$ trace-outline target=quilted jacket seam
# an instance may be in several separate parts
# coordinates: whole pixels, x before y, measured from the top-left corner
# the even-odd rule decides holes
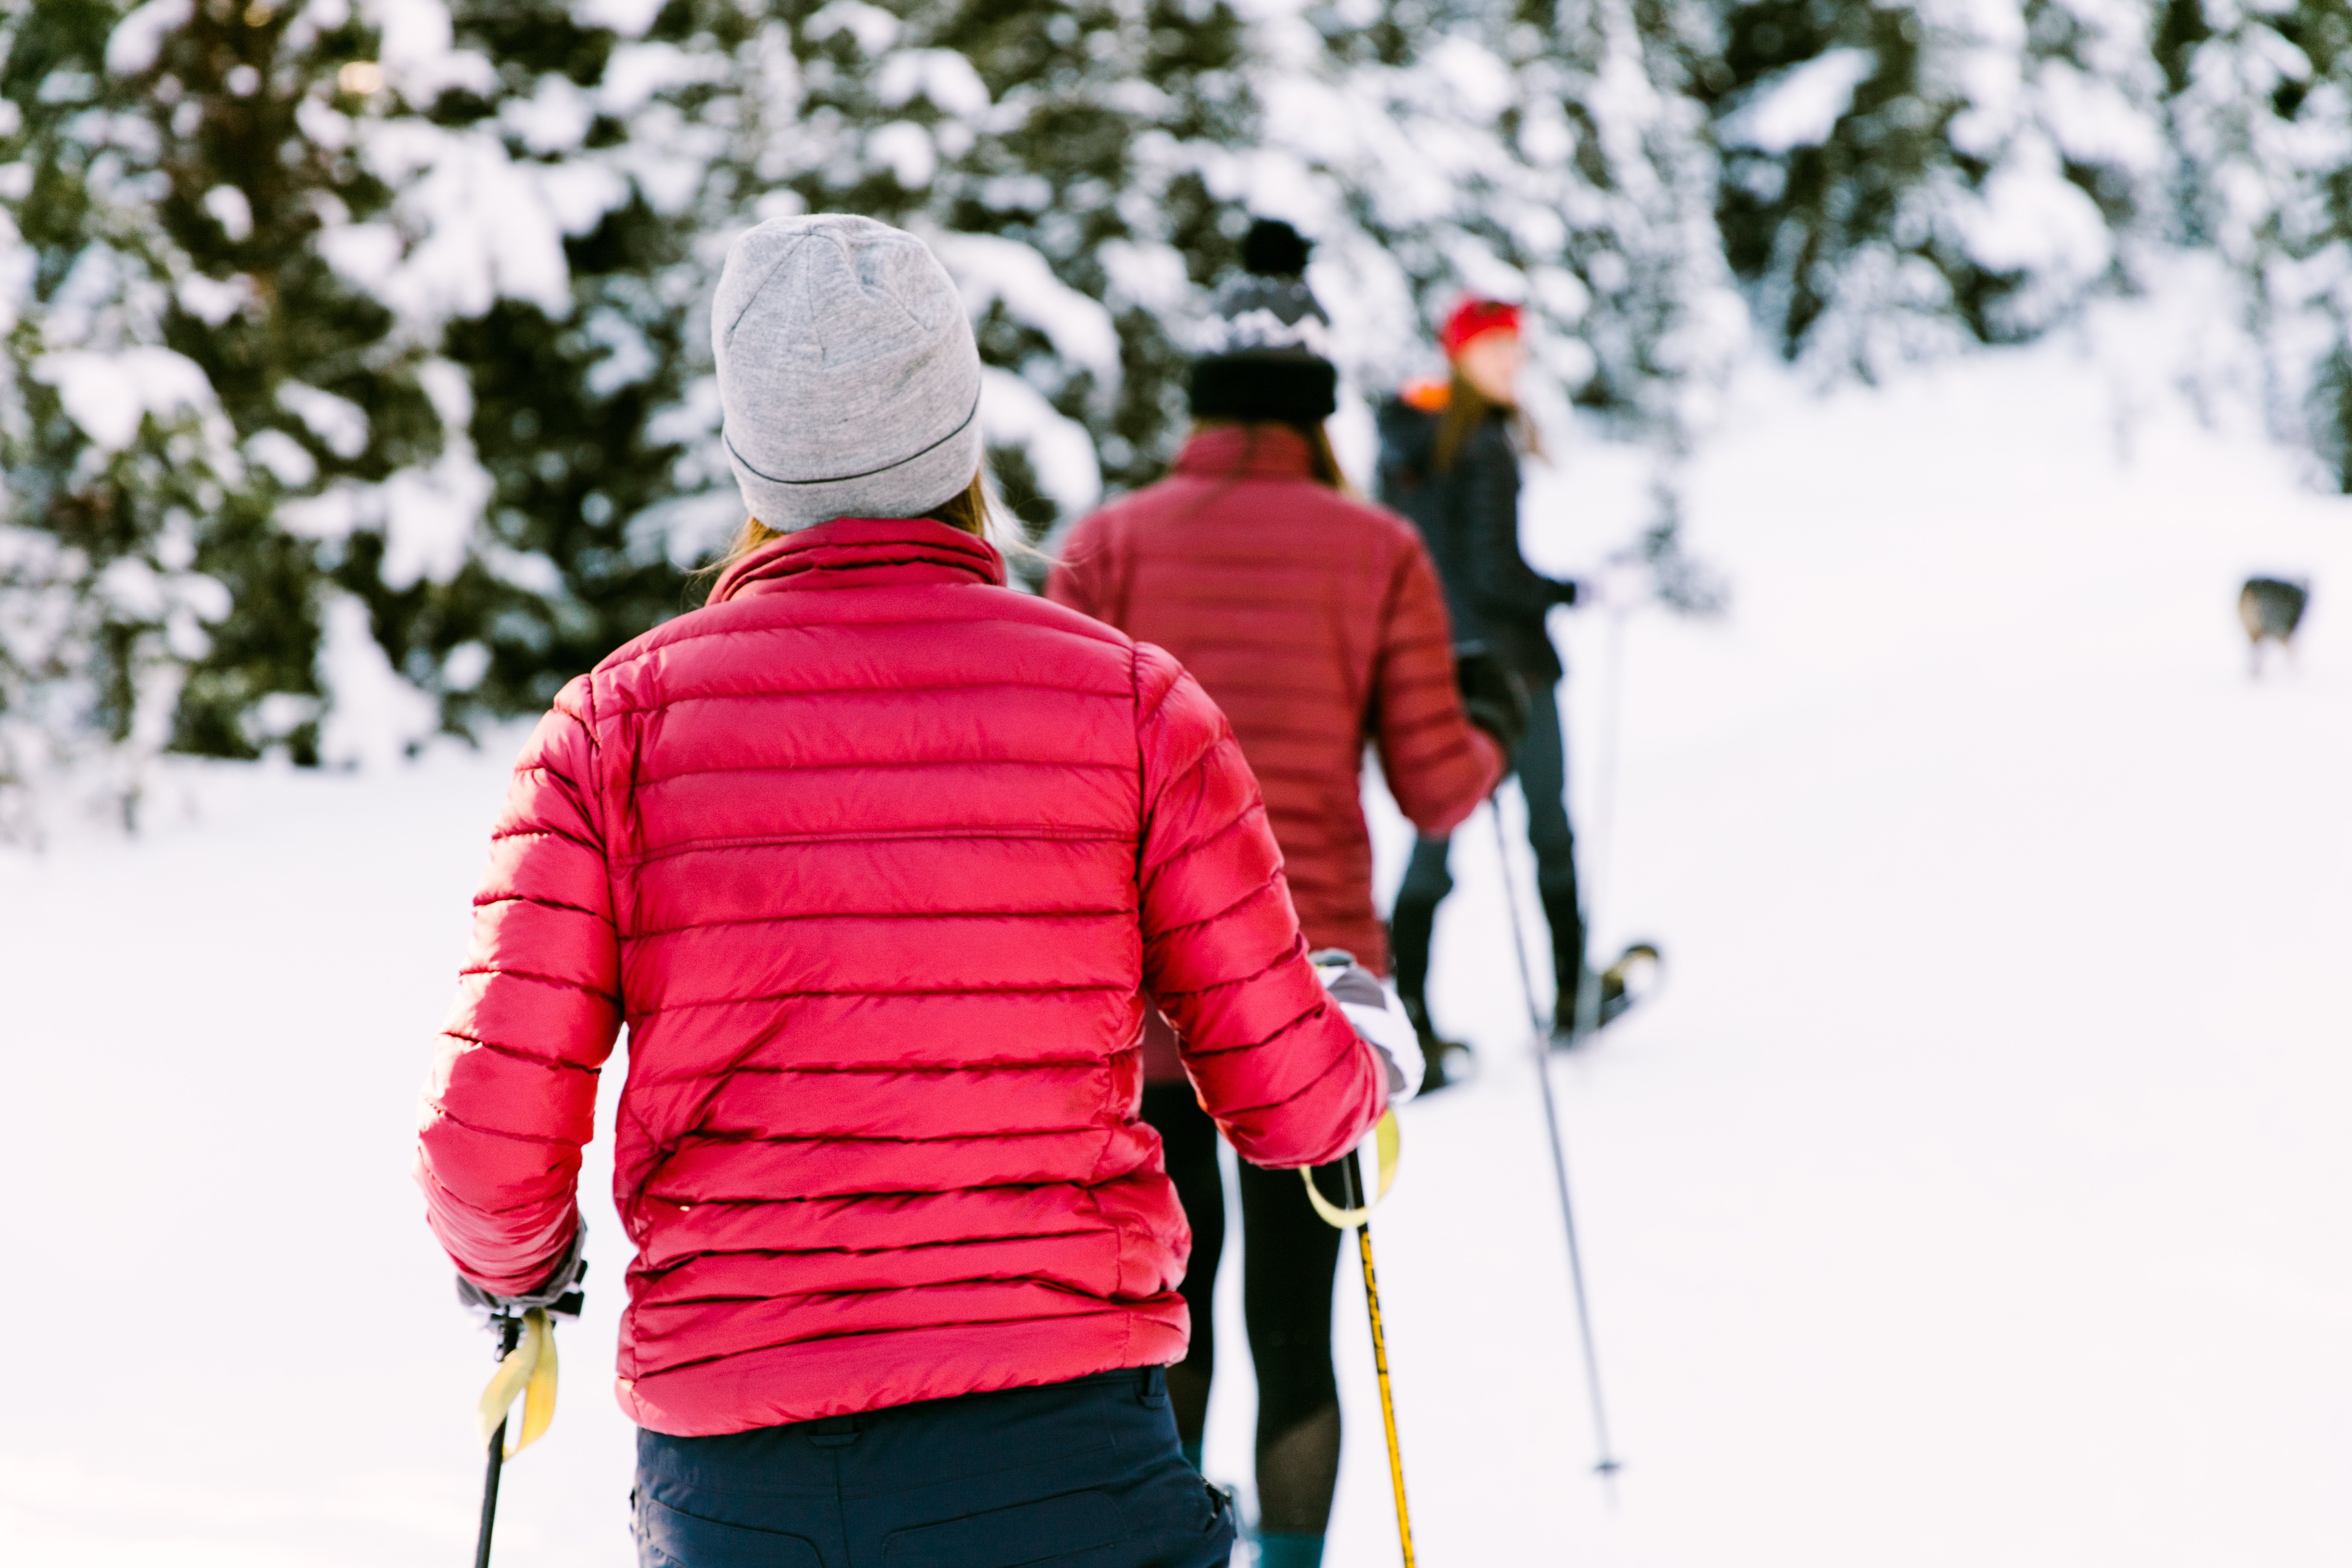
[[[1083,1190],[1089,1184],[1075,1178],[1044,1182],[994,1182],[948,1187],[875,1187],[845,1192],[796,1194],[763,1196],[693,1200],[695,1206],[733,1210],[862,1203],[870,1200],[932,1197],[980,1193],[1033,1193],[1047,1189]],[[754,1246],[727,1247],[710,1246],[681,1249],[679,1257],[707,1253],[823,1251],[830,1248],[785,1248]],[[988,1237],[946,1238],[933,1245],[956,1245],[970,1239],[1000,1240],[1015,1238],[1019,1235],[1092,1235],[1091,1229],[1038,1233],[1003,1233]],[[649,1187],[648,1194],[663,1201],[673,1201]],[[887,1252],[892,1247],[866,1249]]]
[[[1213,735],[1204,745],[1177,771],[1163,777],[1155,792],[1155,798],[1164,798],[1167,793],[1205,768],[1214,757],[1223,737]]]
[[[498,976],[581,992],[598,1000],[618,1005],[617,994],[583,983],[541,973],[492,964],[469,964],[459,968],[460,980],[475,976]]]
[[[880,1133],[815,1131],[798,1132],[745,1131],[703,1128],[681,1139],[680,1147],[690,1142],[707,1146],[733,1147],[806,1144],[845,1144],[875,1147],[969,1144],[981,1145],[1002,1140],[1062,1139],[1081,1135],[1093,1136],[1106,1132],[1097,1121],[1090,1120],[1066,1125],[996,1128],[984,1132],[956,1132],[929,1135],[895,1135]],[[1055,1183],[1009,1181],[992,1184],[1008,1190],[1031,1190]],[[1091,1184],[1097,1180],[1099,1160],[1086,1177],[1075,1179],[1077,1184]],[[785,1200],[761,1198],[739,1200],[704,1200],[713,1204],[734,1201],[763,1203]],[[959,1187],[956,1192],[986,1190],[984,1186]]]
[[[776,761],[688,769],[637,779],[640,790],[686,778],[750,773],[795,773],[833,772],[888,773],[942,768],[1009,767],[1050,768],[1058,771],[1122,771],[1116,763],[1054,758],[987,757],[983,758],[940,758],[883,763],[866,760],[834,762]]]
[[[1170,997],[1208,995],[1217,991],[1255,983],[1304,952],[1303,942],[1295,942],[1290,949],[1245,975],[1215,982],[1192,991],[1167,991],[1161,994]]]
[[[848,845],[881,842],[930,842],[944,838],[1025,842],[1033,840],[1081,843],[1122,843],[1128,836],[1110,830],[1065,828],[1042,824],[1020,828],[942,826],[914,826],[895,830],[869,830],[710,837],[666,845],[621,859],[618,865],[634,868],[682,854],[744,847],[797,847],[816,845]]]
[[[1159,943],[1192,932],[1225,919],[1235,911],[1264,897],[1267,890],[1282,881],[1282,871],[1277,868],[1267,877],[1248,889],[1231,903],[1207,915],[1179,924],[1161,928],[1151,940]]]
[[[519,892],[501,892],[488,895],[477,893],[472,907],[478,910],[499,904],[511,903],[526,904],[559,912],[582,915],[597,920],[608,925],[613,923],[610,915],[584,905]]]
[[[807,923],[839,921],[904,921],[1003,920],[1040,921],[1082,920],[1096,921],[1132,917],[1134,910],[1108,906],[1098,909],[1042,910],[832,910],[790,914],[744,916],[691,921],[688,924],[638,930],[629,940],[636,942],[709,930],[728,929],[750,925]]]
[[[457,1039],[499,1056],[530,1065],[579,1072],[593,1078],[600,1076],[601,1068],[557,1058],[538,1056],[511,1046],[454,1029],[445,1029],[440,1033],[444,1038]]]
[[[934,1332],[941,1330],[1028,1327],[1044,1322],[1064,1322],[1084,1318],[1132,1314],[1132,1309],[1118,1301],[1086,1297],[1087,1305],[1071,1311],[1044,1315],[1031,1313],[1007,1318],[948,1319],[934,1322],[824,1331],[716,1352],[691,1360],[664,1364],[643,1374],[646,1378],[716,1364],[737,1357],[799,1346],[857,1339],[880,1339],[890,1335]],[[924,1289],[923,1286],[890,1288],[858,1294],[898,1293]]]
[[[593,854],[603,855],[600,847],[576,834],[543,825],[493,830],[489,841],[494,845],[522,838],[553,838],[568,843]]]
[[[561,1136],[547,1136],[512,1131],[470,1121],[453,1113],[445,1103],[436,1100],[429,1103],[442,1119],[476,1135],[501,1139],[528,1145],[570,1147],[572,1141]],[[538,1205],[541,1197],[534,1193],[512,1205],[499,1209],[478,1208],[476,1212],[496,1214],[529,1209]]]
[[[917,626],[934,627],[945,621],[969,620],[976,624],[1003,618],[989,616],[947,616],[936,614],[840,621],[820,618],[804,621],[787,619],[767,626],[708,626],[676,633],[649,647],[640,647],[624,658],[609,659],[598,667],[598,673],[615,672],[650,658],[665,650],[711,638],[787,632],[824,631],[845,626],[853,628]],[[1051,625],[1041,621],[1023,623],[1046,634],[1112,646],[1127,639],[1113,627],[1103,626],[1103,637],[1089,637],[1087,628]],[[902,591],[920,585],[895,584],[873,585],[877,592],[896,588]],[[615,716],[646,710],[630,707],[615,709]],[[984,587],[996,584],[973,584]]]
[[[670,1012],[720,1006],[733,1006],[800,998],[831,996],[874,997],[985,995],[1032,995],[1087,993],[1124,992],[1127,988],[1122,983],[1106,982],[1090,984],[996,986],[949,986],[920,988],[870,986],[845,986],[788,989],[777,992],[685,1002],[671,1001],[642,1013],[631,1013],[630,1017],[651,1016]]]
[[[754,702],[841,697],[853,698],[894,697],[938,692],[961,695],[982,690],[1038,691],[1076,697],[1115,700],[1121,695],[1115,689],[1097,690],[1054,679],[1027,680],[1003,678],[966,681],[929,679],[891,686],[765,686],[738,690],[698,689],[672,695],[662,703],[620,710],[631,713],[689,703]],[[814,623],[817,626],[838,626],[839,623]]]
[[[1266,816],[1266,810],[1261,798],[1250,806],[1237,814],[1213,831],[1174,848],[1150,868],[1155,873],[1164,871],[1171,867],[1211,848],[1237,832],[1245,832],[1251,821]]]
[[[1275,1100],[1255,1105],[1235,1108],[1228,1111],[1229,1116],[1249,1116],[1277,1110],[1297,1103],[1303,1099],[1313,1097],[1334,1073],[1344,1070],[1349,1063],[1343,1055],[1327,1062],[1312,1079],[1291,1092]]]

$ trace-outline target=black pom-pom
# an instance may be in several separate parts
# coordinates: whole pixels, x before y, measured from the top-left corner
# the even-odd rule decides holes
[[[1296,277],[1303,273],[1312,247],[1290,224],[1279,220],[1259,219],[1254,221],[1242,244],[1243,267],[1252,274],[1275,278]]]

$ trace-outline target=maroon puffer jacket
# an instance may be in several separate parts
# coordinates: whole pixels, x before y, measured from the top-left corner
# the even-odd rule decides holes
[[[433,1225],[463,1272],[493,1290],[518,1291],[542,1279],[572,1236],[580,1146],[590,1135],[597,1071],[625,1020],[630,1069],[619,1107],[614,1195],[636,1252],[620,1352],[620,1402],[640,1425],[675,1435],[710,1434],[1174,1361],[1184,1353],[1187,1230],[1151,1131],[1137,1121],[1145,997],[1180,1023],[1202,1101],[1253,1161],[1285,1166],[1328,1160],[1357,1141],[1382,1109],[1381,1072],[1311,973],[1255,784],[1218,710],[1170,656],[1054,605],[1006,590],[994,550],[938,522],[841,520],[768,543],[723,575],[709,605],[641,637],[566,688],[520,759],[480,894],[473,947],[426,1095],[418,1167]]]
[[[1360,806],[1360,773],[1366,739],[1377,745],[1385,781],[1404,814],[1427,836],[1450,834],[1500,778],[1506,763],[1498,742],[1467,722],[1457,689],[1444,601],[1424,545],[1409,521],[1315,482],[1306,439],[1281,426],[1225,426],[1197,433],[1181,452],[1172,476],[1084,520],[1069,536],[1047,595],[1173,653],[1225,712],[1261,784],[1304,931],[1314,947],[1344,947],[1374,970],[1386,970],[1386,938],[1372,899],[1370,846]]]

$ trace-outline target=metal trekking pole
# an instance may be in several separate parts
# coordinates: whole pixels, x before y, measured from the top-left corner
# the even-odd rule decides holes
[[[1625,611],[1622,606],[1610,607],[1598,750],[1594,771],[1594,822],[1586,841],[1591,848],[1588,871],[1583,879],[1583,900],[1588,941],[1612,866],[1615,773],[1623,662],[1622,647]],[[1570,1046],[1581,1046],[1601,1026],[1603,986],[1601,983],[1585,984],[1580,976],[1570,1037]]]
[[[1549,1032],[1536,997],[1526,951],[1498,788],[1489,798],[1516,958],[1531,1025],[1538,1076],[1565,1232],[1572,1287],[1598,1453],[1595,1471],[1606,1479],[1620,1469],[1609,1432],[1570,1187],[1562,1137],[1549,1075]],[[1580,990],[1597,990],[1597,986],[1580,986]]]
[[[486,1477],[474,1568],[488,1568],[497,1501],[504,1458],[509,1419],[502,1410],[497,1426],[488,1436]],[[499,1319],[499,1359],[502,1362],[515,1352],[524,1326],[520,1316],[501,1315]]]

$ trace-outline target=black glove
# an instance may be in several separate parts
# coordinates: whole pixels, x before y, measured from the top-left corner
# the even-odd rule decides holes
[[[1527,729],[1531,710],[1529,694],[1521,678],[1482,644],[1466,642],[1454,648],[1459,683],[1465,712],[1471,722],[1490,732],[1500,743],[1507,758],[1513,756]]]
[[[585,1220],[577,1225],[573,1237],[557,1266],[539,1288],[512,1297],[494,1294],[460,1275],[457,1279],[457,1292],[461,1304],[484,1312],[494,1326],[501,1319],[519,1319],[530,1309],[543,1309],[556,1316],[578,1317],[585,1301],[582,1284],[588,1268],[584,1255]]]

